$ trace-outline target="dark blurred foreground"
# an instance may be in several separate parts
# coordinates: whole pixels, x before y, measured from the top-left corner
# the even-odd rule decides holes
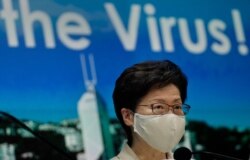
[[[190,136],[182,139],[182,141],[189,141],[193,151],[205,150],[206,151],[213,152],[235,157],[246,160],[249,160],[250,150],[250,129],[240,130],[236,128],[217,127],[217,128],[209,126],[205,123],[196,121],[188,121],[187,130]],[[0,159],[31,160],[46,160],[50,159],[57,160],[67,160],[67,158],[52,147],[30,133],[14,122],[3,116],[0,116]],[[84,145],[81,139],[81,131],[79,128],[79,120],[66,120],[58,124],[56,123],[39,123],[32,121],[27,121],[21,121],[31,128],[36,133],[40,135],[56,146],[62,151],[69,155],[73,160],[84,159]],[[116,153],[118,153],[121,145],[124,139],[124,133],[116,119],[112,119],[110,122],[110,131],[112,135]],[[195,159],[200,159],[200,157],[195,157]],[[102,157],[99,159],[108,159]]]

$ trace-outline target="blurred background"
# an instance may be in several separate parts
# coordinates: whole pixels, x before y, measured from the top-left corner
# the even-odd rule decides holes
[[[185,146],[194,151],[204,150],[223,154],[248,160],[250,153],[250,122],[249,118],[250,108],[250,84],[250,76],[249,72],[250,64],[250,16],[249,12],[250,4],[248,0],[238,1],[234,0],[200,1],[196,0],[182,1],[178,0],[174,1],[132,1],[128,0],[116,1],[95,0],[89,1],[71,0],[0,0],[0,118],[0,159],[6,160],[27,159],[61,159],[69,157],[74,160],[109,159],[118,153],[125,137],[115,115],[112,96],[115,80],[125,68],[141,61],[167,59],[171,60],[180,66],[189,79],[187,104],[192,107],[187,117],[187,131],[179,146]],[[26,130],[20,123],[8,116],[9,113],[22,123],[29,127],[31,131]],[[41,135],[47,142],[40,138],[35,135]]]

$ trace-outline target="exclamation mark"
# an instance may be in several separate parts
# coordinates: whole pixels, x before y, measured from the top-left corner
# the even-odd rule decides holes
[[[240,13],[237,9],[233,9],[232,12],[232,17],[235,30],[235,32],[236,38],[239,43],[238,48],[239,53],[244,56],[247,55],[248,55],[248,48],[246,44],[245,45],[245,41],[246,41],[243,27]]]

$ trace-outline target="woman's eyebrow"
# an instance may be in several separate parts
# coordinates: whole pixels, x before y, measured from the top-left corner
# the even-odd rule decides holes
[[[182,99],[181,98],[178,98],[174,99],[175,104],[177,102],[178,103],[182,103]]]
[[[148,102],[154,102],[167,103],[167,101],[161,98],[155,98],[157,99],[153,99]],[[181,98],[177,98],[173,100],[173,103],[182,103],[182,102]]]

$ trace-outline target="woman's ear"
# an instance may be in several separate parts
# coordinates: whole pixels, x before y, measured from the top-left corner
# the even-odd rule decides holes
[[[132,111],[126,108],[122,108],[121,110],[121,114],[123,118],[124,123],[128,126],[133,126],[134,117]]]

